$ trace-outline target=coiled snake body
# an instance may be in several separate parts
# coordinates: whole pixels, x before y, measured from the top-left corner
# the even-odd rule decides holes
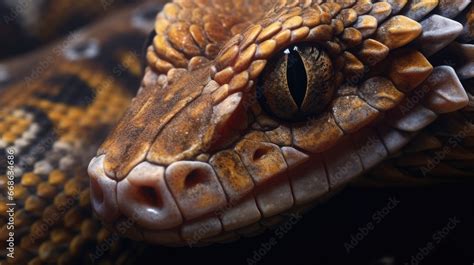
[[[4,70],[11,75],[1,91],[2,132],[2,150],[17,155],[15,197],[16,202],[17,260],[67,263],[86,253],[94,253],[109,232],[93,218],[91,209],[111,231],[139,241],[175,246],[204,244],[230,240],[263,229],[262,223],[277,221],[289,212],[302,210],[338,190],[359,175],[368,183],[429,183],[448,180],[472,180],[474,135],[473,118],[473,8],[470,0],[442,1],[407,0],[261,1],[205,1],[178,0],[165,5],[157,16],[146,54],[147,67],[140,85],[134,81],[140,74],[138,56],[128,48],[144,28],[134,12],[126,12],[86,31],[78,46],[66,47],[51,68],[27,86],[20,82],[28,69],[24,65],[38,59],[38,54],[5,64]],[[106,139],[89,165],[90,189],[86,175],[87,161],[107,134]],[[113,258],[121,252],[122,241],[116,240],[109,255]],[[447,147],[450,151],[433,163],[432,154]],[[130,91],[139,87],[138,93],[129,106]],[[123,112],[123,117],[112,131],[107,130]],[[3,243],[8,236],[5,224],[1,233]],[[36,145],[45,149],[30,156]],[[6,209],[1,209],[2,220],[7,220]],[[0,196],[2,208],[8,199]],[[4,175],[1,187],[6,187],[7,179]]]

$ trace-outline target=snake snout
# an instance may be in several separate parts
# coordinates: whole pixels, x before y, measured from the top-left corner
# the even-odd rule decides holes
[[[225,206],[227,202],[225,193],[212,167],[207,163],[192,161],[182,161],[174,163],[165,168],[148,162],[143,162],[134,167],[124,179],[118,181],[108,176],[104,170],[104,155],[92,159],[88,169],[90,177],[92,207],[100,219],[107,223],[116,223],[124,217],[132,222],[136,228],[144,234],[168,230],[174,230],[194,219],[199,219]]]
[[[115,220],[118,216],[118,206],[116,198],[116,191],[117,185],[116,181],[106,176],[103,166],[104,156],[100,156],[92,159],[89,165],[88,169],[88,173],[90,177],[91,197],[91,203],[94,210],[98,215],[101,219],[107,222],[111,222]]]
[[[118,182],[105,174],[103,163],[105,156],[100,156],[93,159],[90,163],[88,170],[90,176],[91,188],[91,196],[92,206],[99,217],[106,222],[113,222],[123,215],[131,221],[146,229],[159,230],[168,229],[176,226],[182,223],[182,216],[172,195],[168,189],[165,180],[164,168],[145,162],[139,164],[122,180]]]
[[[138,225],[147,229],[159,230],[172,228],[182,223],[182,216],[174,200],[165,183],[164,168],[159,166],[154,165],[147,162],[143,162],[135,167],[124,180],[119,182],[117,188],[117,199],[120,211],[126,216],[133,219]]]

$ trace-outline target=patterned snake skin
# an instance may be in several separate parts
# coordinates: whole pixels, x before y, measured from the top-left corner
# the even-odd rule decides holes
[[[152,27],[155,15],[163,6],[158,0],[137,8],[129,8],[91,27],[72,33],[56,44],[31,54],[0,64],[0,157],[0,239],[0,264],[120,264],[127,260],[129,252],[134,250],[127,240],[118,240],[116,233],[107,231],[93,215],[90,205],[89,184],[86,165],[112,126],[126,109],[140,84],[143,44]],[[13,153],[15,181],[13,200],[16,204],[14,220],[15,258],[5,259],[10,220],[7,203],[11,202],[7,194],[10,173],[8,156]]]
[[[5,77],[0,91],[2,152],[15,156],[15,183],[17,259],[9,261],[34,264],[51,263],[92,262],[90,256],[125,261],[127,241],[115,239],[107,255],[97,255],[97,250],[106,239],[120,234],[138,241],[175,246],[227,241],[254,233],[281,220],[290,212],[303,210],[339,190],[358,176],[364,175],[363,181],[372,184],[417,184],[457,180],[472,181],[474,173],[474,112],[473,61],[474,11],[470,0],[389,0],[381,1],[359,0],[203,1],[178,0],[165,5],[156,18],[146,57],[148,65],[140,85],[140,62],[134,50],[144,38],[145,22],[136,11],[124,12],[86,31],[78,40],[60,50],[52,65],[35,78],[24,79],[31,71],[30,66],[48,50],[6,64],[1,68]],[[1,207],[7,207],[7,175],[2,177]],[[0,232],[3,245],[8,237],[7,223]],[[112,228],[109,233],[92,215],[91,208],[107,227]],[[9,221],[6,208],[0,211],[1,221]],[[86,171],[88,160],[98,148],[97,154],[88,165],[89,184]],[[109,129],[123,112],[123,117],[114,129]],[[129,101],[139,86],[137,97]],[[99,149],[98,144],[107,136]]]

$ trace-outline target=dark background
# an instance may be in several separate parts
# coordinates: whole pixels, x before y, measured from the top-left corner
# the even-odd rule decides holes
[[[450,184],[428,187],[406,188],[347,188],[328,201],[316,207],[304,215],[281,240],[276,236],[275,231],[268,231],[254,238],[242,238],[233,243],[221,244],[195,248],[175,248],[155,247],[145,250],[137,264],[189,264],[190,262],[198,264],[248,264],[248,258],[252,258],[253,253],[275,236],[277,244],[271,248],[257,264],[293,264],[297,265],[310,264],[388,264],[474,264],[474,184]],[[355,235],[360,227],[365,227],[375,213],[387,206],[392,196],[401,202],[379,223],[372,229],[349,254],[343,244],[351,240],[351,234]],[[448,225],[450,219],[455,217],[459,221],[437,245],[433,236]],[[426,254],[421,261],[411,262],[411,257],[417,255],[429,242],[433,243],[434,249]]]

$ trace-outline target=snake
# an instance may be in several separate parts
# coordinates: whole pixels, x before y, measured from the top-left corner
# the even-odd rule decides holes
[[[150,7],[125,9],[61,42],[29,55],[2,64],[0,99],[0,151],[14,166],[4,163],[5,172],[13,172],[1,177],[2,245],[9,238],[7,202],[15,202],[15,224],[16,258],[7,262],[37,264],[82,264],[100,262],[108,264],[126,263],[137,242],[170,246],[198,246],[235,240],[242,236],[252,236],[295,213],[307,211],[355,181],[371,185],[414,185],[458,181],[469,182],[473,180],[474,140],[473,54],[474,10],[470,0],[277,0],[176,0],[168,3],[149,1],[159,7],[150,17]],[[30,70],[44,56],[50,57],[48,66]],[[143,41],[145,45],[142,58],[138,51]],[[12,187],[14,194],[8,198],[7,187]],[[108,251],[97,255],[104,243]]]

